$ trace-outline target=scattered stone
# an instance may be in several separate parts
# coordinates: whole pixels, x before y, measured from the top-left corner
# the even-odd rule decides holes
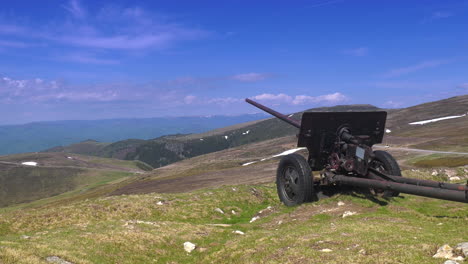
[[[184,250],[189,253],[193,251],[196,247],[196,245],[190,242],[185,242],[184,245]]]
[[[439,223],[437,224],[438,226],[443,225],[443,223]]]
[[[444,264],[460,264],[457,262],[452,260],[448,260],[443,263]]]
[[[449,180],[452,181],[457,181],[461,180],[461,178],[457,176],[452,176],[454,177],[449,177]]]
[[[433,255],[433,258],[440,258],[451,259],[454,257],[453,254],[453,248],[451,247],[447,244],[444,245],[438,249],[435,255]]]
[[[231,210],[231,213],[235,215],[236,214],[237,214],[235,210]]]
[[[224,211],[222,209],[218,208],[217,208],[213,210],[221,214],[224,214]]]
[[[158,223],[154,222],[145,221],[139,220],[128,220],[130,221],[126,221],[123,226],[128,228],[132,229],[135,227],[132,225],[137,224],[143,224],[155,226],[159,226]]]
[[[265,212],[266,211],[271,211],[272,209],[272,207],[270,206],[266,207],[268,208],[259,211],[258,214],[261,214]]]
[[[438,173],[435,169],[431,174],[433,176],[439,175],[438,174]]]
[[[21,238],[24,239],[30,239],[30,236],[24,235],[22,235]]]
[[[342,216],[342,218],[343,218],[357,214],[357,212],[347,211],[345,211]]]
[[[46,258],[46,261],[50,263],[61,264],[72,264],[74,263],[65,260],[57,256],[50,256]]]
[[[229,224],[206,224],[209,226],[225,227],[229,227],[233,225]]]
[[[468,258],[468,242],[462,242],[464,243],[459,243],[456,248],[457,250],[461,250],[462,251],[464,256],[467,258]]]
[[[237,191],[237,189],[233,187],[232,190],[233,191]]]
[[[277,224],[280,225],[284,222],[280,220],[280,222],[279,220]]]
[[[159,201],[155,204],[159,205],[163,205],[163,202],[161,201]]]
[[[339,206],[343,206],[346,204],[344,202],[340,201],[336,204]]]
[[[361,249],[360,251],[359,249],[359,254],[365,255],[366,253],[365,249]]]
[[[322,252],[332,252],[332,250],[327,248],[319,250]]]
[[[456,175],[456,171],[452,169],[445,169],[445,173],[449,178],[454,176]]]
[[[258,216],[256,216],[254,217],[250,220],[250,223],[252,223],[257,220],[261,218]]]
[[[239,230],[235,230],[234,232],[233,230],[233,233],[241,235],[244,235],[245,233]]]

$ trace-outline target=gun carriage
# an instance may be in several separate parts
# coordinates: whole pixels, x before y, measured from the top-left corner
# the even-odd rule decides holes
[[[297,146],[307,148],[309,155],[307,160],[299,154],[292,154],[284,156],[279,162],[276,180],[277,189],[280,200],[287,206],[292,206],[311,201],[318,200],[318,193],[325,189],[339,190],[341,186],[350,186],[368,189],[373,194],[388,197],[393,197],[403,193],[440,199],[468,203],[468,185],[463,185],[402,177],[400,169],[398,164],[391,154],[385,151],[372,149],[374,144],[382,143],[385,127],[387,113],[383,111],[365,112],[307,112],[303,113],[301,122],[249,99],[245,99],[247,102],[299,129]],[[320,178],[313,178],[312,171],[321,171]]]

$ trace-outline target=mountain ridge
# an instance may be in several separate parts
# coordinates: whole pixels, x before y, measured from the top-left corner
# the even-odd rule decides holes
[[[80,152],[80,154],[93,155],[110,158],[129,160],[137,159],[149,164],[155,168],[167,165],[174,162],[204,154],[229,148],[270,139],[297,134],[297,129],[274,117],[251,121],[196,134],[178,135],[168,135],[148,140],[127,140],[115,142],[110,144],[90,143],[90,151]],[[419,119],[427,119],[457,112],[468,111],[468,95],[454,97],[401,109],[392,109],[388,111],[387,126],[392,133],[386,135],[385,144],[418,143],[427,142],[420,138],[429,133],[438,133],[437,128],[441,123],[427,124],[421,132],[421,127],[409,125],[410,120]],[[342,111],[370,111],[385,110],[369,104],[361,104],[359,105],[340,105],[329,107],[321,107],[308,109],[304,111],[293,113],[291,117],[300,120],[303,112]],[[464,118],[460,124],[460,120],[449,120],[442,122],[459,128],[468,123]],[[450,135],[455,139],[463,141],[468,140],[467,136],[457,130]],[[62,147],[61,152],[73,152],[73,144],[72,147]],[[440,148],[441,143],[433,142],[431,147]],[[443,109],[450,106],[455,109],[439,112],[438,109]],[[407,133],[409,131],[417,131],[412,135]],[[410,115],[412,111],[417,112],[415,116]],[[429,141],[434,139],[430,137]]]

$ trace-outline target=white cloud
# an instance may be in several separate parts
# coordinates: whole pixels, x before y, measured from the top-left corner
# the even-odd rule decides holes
[[[62,21],[49,21],[43,24],[22,25],[13,23],[9,25],[0,24],[0,34],[15,36],[15,41],[3,39],[3,46],[24,46],[42,42],[46,45],[50,43],[57,43],[71,47],[78,47],[90,50],[100,49],[129,51],[133,50],[144,51],[152,49],[162,49],[170,47],[179,42],[200,39],[210,34],[198,28],[185,26],[178,22],[173,22],[166,18],[162,18],[138,6],[126,8],[111,7],[107,6],[92,12],[81,5],[78,0],[70,0],[63,8],[72,16]],[[23,45],[19,42],[18,37],[22,38]]]
[[[386,101],[384,104],[385,107],[396,108],[402,107],[403,105],[403,103],[401,102],[394,101],[392,100],[388,100],[390,101]]]
[[[236,98],[230,97],[226,97],[224,98],[214,98],[207,100],[207,103],[212,104],[217,104],[224,105],[228,104],[239,103],[243,101],[243,99]]]
[[[118,94],[113,91],[96,92],[84,91],[83,92],[77,91],[71,91],[69,92],[61,92],[35,96],[31,97],[31,101],[36,102],[44,102],[53,100],[64,101],[62,100],[71,101],[93,101],[104,102],[113,101],[118,98]]]
[[[230,79],[231,79],[243,82],[252,82],[261,81],[266,79],[270,77],[270,75],[269,74],[261,73],[245,73],[243,74],[238,74],[230,77]]]
[[[184,103],[186,104],[190,104],[194,103],[197,98],[197,97],[192,95],[188,95],[184,97]]]
[[[77,0],[70,0],[67,5],[63,5],[63,8],[67,10],[70,14],[76,18],[82,19],[86,17],[87,13],[85,9],[81,6],[81,3]]]
[[[293,100],[294,99],[290,96],[282,93],[278,94],[271,94],[265,93],[263,94],[257,95],[253,97],[251,97],[255,100],[259,100],[274,101],[278,101],[289,102]]]
[[[63,84],[55,80],[47,81],[39,78],[18,80],[7,77],[2,77],[0,80],[0,100],[4,102],[13,103],[41,103],[53,101],[110,101],[119,99],[119,95],[118,91],[105,87],[89,86],[75,87]]]
[[[300,95],[292,96],[283,93],[277,94],[270,94],[266,93],[258,95],[252,97],[253,100],[268,101],[279,104],[280,103],[294,105],[317,104],[326,104],[343,102],[349,100],[346,96],[338,92],[335,93],[317,96]]]

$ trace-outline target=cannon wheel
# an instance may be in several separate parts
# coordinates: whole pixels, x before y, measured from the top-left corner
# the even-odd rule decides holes
[[[395,176],[402,176],[400,168],[397,162],[389,152],[383,151],[378,150],[373,152],[375,156],[373,160],[370,165],[373,168],[379,171]],[[383,191],[379,190],[371,189],[371,193],[372,192],[377,195],[381,195],[384,197],[395,197],[399,195],[399,192],[388,190]]]
[[[283,157],[278,165],[276,182],[278,195],[281,201],[287,206],[293,206],[312,201],[314,196],[313,179],[311,168],[305,159],[301,155],[295,154],[291,154]]]

